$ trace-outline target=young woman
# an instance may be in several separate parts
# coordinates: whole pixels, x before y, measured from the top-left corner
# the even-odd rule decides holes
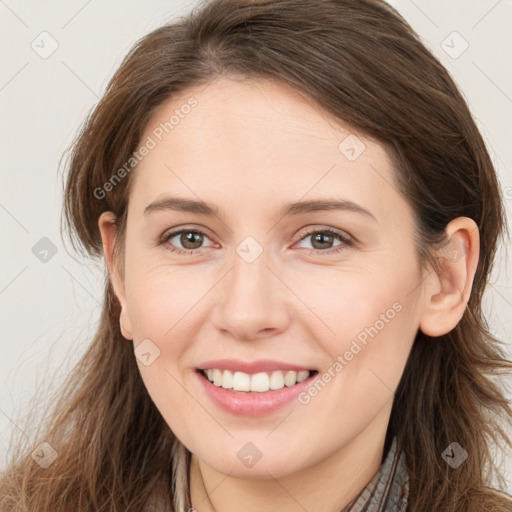
[[[482,301],[500,237],[505,233],[505,216],[495,169],[467,106],[448,74],[396,11],[380,0],[212,0],[185,18],[157,29],[138,42],[121,65],[71,148],[64,213],[77,246],[93,257],[105,257],[106,279],[102,318],[90,347],[65,385],[38,446],[21,449],[1,478],[0,510],[5,511],[293,511],[511,511],[512,499],[490,484],[499,471],[492,458],[493,445],[511,446],[506,430],[512,411],[494,376],[512,369],[482,312]]]

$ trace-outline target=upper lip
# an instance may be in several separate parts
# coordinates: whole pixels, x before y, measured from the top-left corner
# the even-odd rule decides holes
[[[216,369],[229,370],[233,372],[238,371],[250,374],[261,372],[268,372],[277,370],[300,371],[306,370],[309,371],[314,370],[310,367],[307,367],[302,365],[273,360],[257,360],[248,362],[234,359],[218,359],[205,362],[198,366],[199,370]]]

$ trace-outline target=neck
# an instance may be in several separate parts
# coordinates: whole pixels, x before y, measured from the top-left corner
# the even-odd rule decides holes
[[[271,512],[295,512],[300,509],[312,512],[339,512],[353,500],[369,482],[379,469],[383,454],[386,430],[392,403],[385,407],[368,427],[346,445],[326,458],[312,466],[304,468],[280,478],[256,479],[238,478],[221,473],[192,455],[190,471],[190,493],[192,506],[199,512],[233,512],[241,510],[248,512],[257,512],[264,510]]]

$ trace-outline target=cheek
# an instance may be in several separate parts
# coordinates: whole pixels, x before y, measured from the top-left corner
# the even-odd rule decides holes
[[[138,345],[149,340],[156,346],[155,351],[159,354],[149,366],[138,363],[139,368],[146,387],[154,402],[167,417],[164,410],[172,410],[177,407],[185,411],[190,404],[190,396],[185,393],[182,386],[185,375],[183,371],[191,371],[186,362],[187,351],[201,326],[204,322],[204,318],[199,316],[204,314],[203,300],[215,281],[214,276],[211,284],[205,272],[192,272],[188,269],[175,267],[171,269],[162,265],[156,265],[149,268],[133,265],[131,271],[126,276],[127,303],[132,326],[134,343],[136,352]]]
[[[339,334],[335,337],[323,337],[325,351],[331,355],[331,359],[319,374],[317,380],[299,397],[300,411],[306,418],[315,418],[316,434],[322,436],[335,446],[340,446],[366,428],[384,408],[390,408],[397,387],[403,372],[416,330],[411,320],[414,316],[414,307],[402,300],[390,305],[386,297],[379,297],[368,303],[356,313],[356,306],[347,302],[347,310],[339,316],[336,326]]]
[[[190,345],[190,340],[194,338],[194,329],[197,329],[197,304],[208,289],[204,279],[190,279],[177,269],[170,271],[161,266],[148,269],[141,266],[133,269],[126,281],[127,299],[133,330],[135,350],[139,344],[147,343],[148,338],[158,349],[158,355],[151,364],[147,366],[138,361],[138,365],[143,382],[152,400],[170,427],[179,438],[189,442],[189,433],[197,428],[199,411],[187,412],[195,406],[190,394],[185,391],[186,385],[182,371],[183,357]]]
[[[148,269],[140,265],[127,276],[126,287],[128,308],[133,327],[135,341],[148,337],[162,341],[176,339],[175,332],[183,329],[194,317],[194,308],[207,293],[210,287],[204,272],[187,272],[177,267],[170,269],[163,266],[156,266]]]
[[[382,270],[388,266],[364,272],[360,269],[330,269],[319,272],[290,276],[289,281],[294,283],[294,291],[310,312],[315,313],[319,327],[315,332],[315,337],[329,344],[334,349],[343,350],[352,339],[357,338],[363,343],[378,332],[390,330],[390,325],[395,324],[393,328],[404,327],[397,319],[402,315],[403,310],[412,306],[413,294],[409,293],[413,287],[407,283],[413,282],[411,269],[397,269],[396,274],[391,268],[388,273]],[[311,319],[310,324],[315,324]],[[409,316],[412,322],[415,320]]]
[[[375,408],[380,406],[392,395],[398,384],[412,346],[419,324],[416,297],[411,291],[414,287],[414,269],[389,265],[390,272],[376,271],[369,274],[332,272],[333,278],[315,282],[305,282],[302,289],[303,299],[322,321],[315,330],[314,337],[328,355],[323,382],[328,382],[332,399],[346,405],[350,410],[361,411],[360,404],[366,404],[366,410],[371,414],[373,399]]]

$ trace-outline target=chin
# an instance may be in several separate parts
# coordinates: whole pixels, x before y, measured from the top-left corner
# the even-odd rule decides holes
[[[257,453],[256,448],[247,443],[230,455],[226,449],[219,453],[214,453],[210,452],[203,458],[201,452],[196,453],[197,457],[204,463],[223,474],[228,474],[232,477],[236,478],[269,480],[269,479],[285,477],[303,469],[308,465],[306,461],[297,461],[296,457],[291,453],[279,453],[278,448],[267,450],[274,453],[265,455],[264,451]],[[290,464],[290,460],[294,460],[294,465]]]

